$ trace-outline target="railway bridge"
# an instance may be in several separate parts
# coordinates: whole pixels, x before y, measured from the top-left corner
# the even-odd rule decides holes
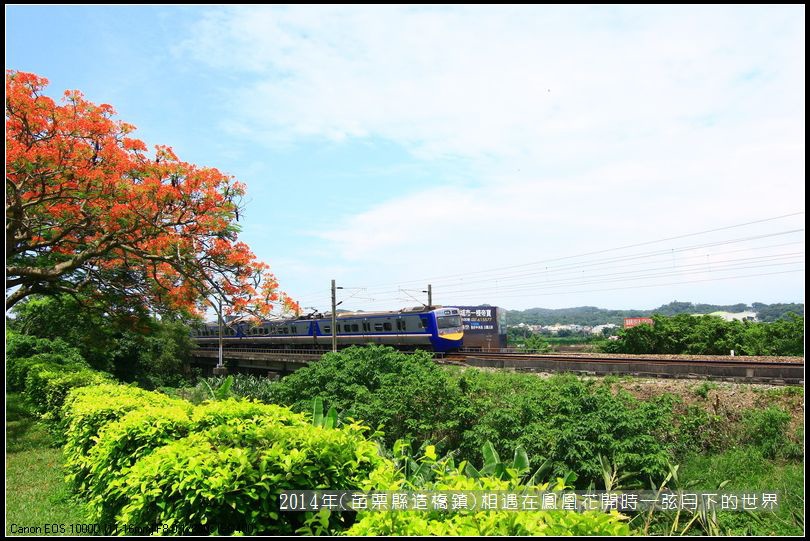
[[[566,372],[593,376],[616,375],[626,375],[644,377],[723,380],[745,383],[761,383],[781,385],[801,385],[804,381],[804,358],[695,356],[661,355],[550,354],[533,355],[510,352],[470,352],[468,353],[437,354],[436,359],[438,363],[489,369],[501,369],[526,372]],[[223,350],[223,360],[229,371],[286,375],[320,358],[325,352],[317,350],[293,350],[245,348]],[[198,348],[192,351],[192,365],[214,372],[218,361],[218,350]]]

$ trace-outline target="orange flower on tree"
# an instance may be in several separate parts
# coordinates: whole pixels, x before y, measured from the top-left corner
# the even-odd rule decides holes
[[[156,146],[153,158],[142,141],[129,137],[135,126],[114,119],[115,111],[111,106],[93,104],[77,91],[66,91],[61,104],[42,94],[48,80],[33,74],[9,70],[6,74],[6,309],[32,294],[78,293],[112,305],[145,307],[155,311],[198,312],[201,301],[213,295],[223,298],[229,310],[266,315],[276,303],[288,310],[298,310],[297,304],[278,290],[278,284],[267,265],[258,261],[247,245],[237,240],[239,203],[246,186],[215,169],[182,162],[169,146]]]

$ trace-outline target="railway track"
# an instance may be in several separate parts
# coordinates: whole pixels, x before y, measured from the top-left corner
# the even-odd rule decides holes
[[[587,375],[629,375],[643,377],[699,379],[712,379],[740,382],[776,384],[804,384],[804,359],[799,357],[729,357],[707,356],[651,355],[568,354],[531,354],[511,352],[461,352],[448,354],[435,354],[434,358],[439,364],[531,372],[568,372]],[[263,370],[287,373],[319,359],[324,352],[315,350],[288,350],[257,348],[224,349],[224,357],[234,366],[247,369]],[[218,352],[213,349],[198,349],[191,355],[205,364],[214,363]]]
[[[454,362],[466,362],[469,358],[486,359],[500,359],[532,361],[537,360],[548,360],[574,362],[600,362],[670,364],[697,365],[710,363],[717,365],[749,367],[772,366],[804,366],[804,359],[800,357],[741,357],[719,356],[669,355],[632,355],[578,354],[567,353],[561,354],[531,354],[511,352],[463,352],[444,355],[443,360]]]
[[[437,362],[448,364],[531,372],[569,372],[591,375],[630,375],[642,377],[682,378],[693,379],[714,379],[739,382],[779,384],[802,384],[804,380],[804,359],[798,358],[693,356],[653,355],[557,354],[529,354],[509,352],[466,352],[446,355]]]

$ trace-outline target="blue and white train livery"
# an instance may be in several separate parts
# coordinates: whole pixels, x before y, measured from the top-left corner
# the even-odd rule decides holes
[[[429,308],[415,308],[389,312],[359,312],[338,314],[336,320],[336,335],[338,348],[352,345],[380,344],[406,350],[421,349],[443,352],[455,351],[461,347],[463,336],[463,327],[459,309],[450,307]],[[257,325],[245,323],[231,323],[223,329],[223,339],[228,343],[249,346],[262,346],[289,349],[330,349],[332,342],[332,316],[316,315],[311,317],[290,320],[264,321]],[[200,346],[214,346],[218,341],[218,329],[216,323],[208,323],[194,331],[193,337]]]

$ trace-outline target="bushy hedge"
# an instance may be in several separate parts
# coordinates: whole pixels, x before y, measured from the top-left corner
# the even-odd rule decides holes
[[[91,370],[77,350],[60,339],[47,339],[18,334],[10,330],[7,334],[7,369],[6,378],[8,389],[15,391],[20,391],[55,434],[57,443],[63,442],[65,435],[65,424],[62,418],[62,406],[69,391],[74,388],[99,385],[113,382],[112,377],[107,374]]]
[[[20,333],[9,329],[6,333],[6,350],[7,362],[12,362],[17,359],[23,359],[31,357],[38,354],[55,354],[67,361],[85,362],[79,350],[66,342],[60,338],[51,339],[38,337]]]
[[[89,365],[84,360],[78,350],[60,339],[51,340],[27,335],[8,330],[6,334],[6,376],[7,388],[12,391],[24,391],[27,377],[33,366],[40,365],[47,365],[55,370],[70,371],[89,369]]]
[[[225,424],[233,419],[247,420],[252,419],[272,419],[274,423],[284,425],[301,425],[309,423],[308,417],[303,414],[293,412],[288,408],[272,404],[264,404],[259,402],[233,399],[228,400],[207,402],[195,408],[193,414],[193,424],[195,430],[201,430]]]
[[[136,527],[145,524],[166,524],[185,534],[228,533],[238,531],[248,534],[293,534],[308,517],[306,513],[280,512],[278,505],[278,491],[302,489],[371,489],[375,478],[393,470],[393,464],[378,454],[377,444],[364,438],[361,426],[352,425],[337,429],[327,429],[304,422],[292,424],[269,417],[248,419],[230,419],[223,424],[166,445],[136,463],[126,477],[115,481],[111,490],[119,498],[128,502],[118,517],[119,526]],[[350,516],[335,514],[329,520],[331,529],[343,529]]]
[[[25,391],[27,378],[33,367],[38,366],[46,367],[54,371],[70,372],[89,369],[89,366],[79,358],[65,358],[61,354],[51,353],[38,353],[28,357],[22,358],[8,357],[7,364],[6,378],[8,390],[13,391]]]
[[[83,495],[91,501],[90,518],[100,524],[113,524],[116,515],[124,503],[111,488],[116,480],[126,477],[135,463],[156,449],[188,435],[192,424],[190,414],[191,404],[181,404],[166,406],[150,406],[130,411],[118,420],[104,425],[99,432],[97,443],[91,448],[86,460],[90,466],[84,481],[85,491]]]
[[[421,536],[523,536],[546,535],[564,536],[629,535],[630,531],[625,517],[616,512],[589,511],[585,512],[536,510],[532,511],[448,511],[444,510],[410,511],[393,510],[388,512],[376,511],[358,513],[357,522],[347,531],[347,535],[370,536],[406,535]],[[570,489],[560,477],[555,484],[547,483],[530,486],[522,485],[517,474],[507,475],[503,478],[485,477],[472,478],[465,474],[465,462],[456,467],[446,460],[433,463],[422,458],[419,462],[431,468],[432,481],[426,482],[406,483],[411,488],[423,491],[447,491],[468,493],[475,491],[520,493],[527,489],[541,491]]]
[[[61,410],[67,394],[71,389],[113,383],[111,376],[90,369],[68,370],[63,366],[50,364],[36,364],[31,366],[26,377],[25,395],[38,413],[42,414],[44,419],[55,426],[61,426],[62,417]]]
[[[67,438],[64,446],[66,479],[78,493],[85,493],[89,488],[85,479],[94,466],[90,456],[90,450],[97,443],[99,433],[104,426],[121,418],[130,411],[146,407],[183,406],[187,402],[170,398],[164,395],[129,386],[107,384],[76,389],[69,393],[62,408],[62,414],[67,426],[66,434]]]

